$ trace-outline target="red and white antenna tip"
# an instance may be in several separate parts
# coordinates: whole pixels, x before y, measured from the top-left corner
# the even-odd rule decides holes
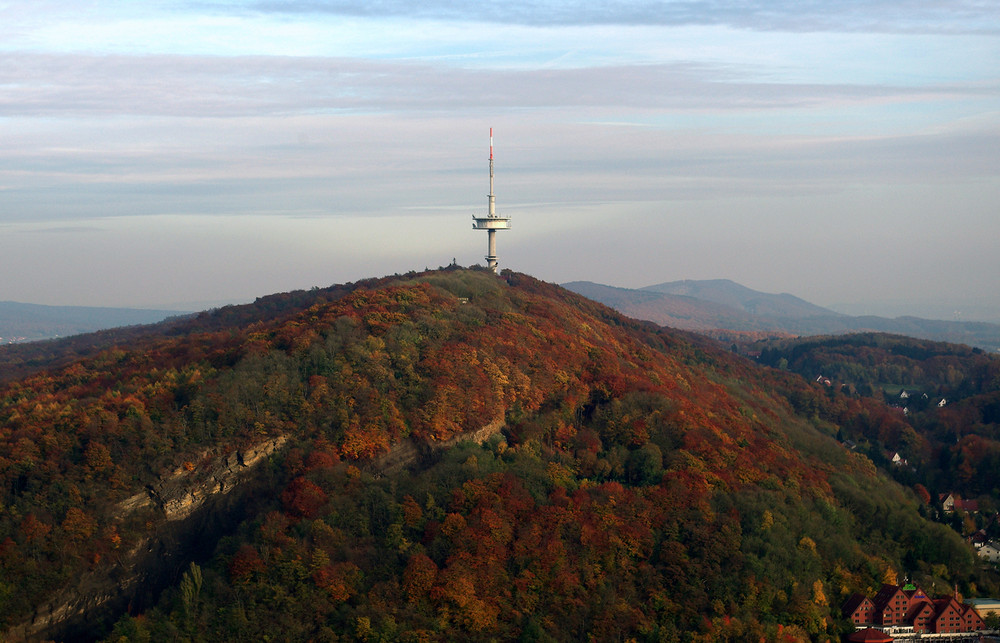
[[[493,157],[493,130],[491,126],[490,131],[490,158],[492,161]]]

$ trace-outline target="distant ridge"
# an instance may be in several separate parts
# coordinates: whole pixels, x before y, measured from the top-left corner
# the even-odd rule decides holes
[[[676,295],[684,295],[733,307],[753,315],[768,317],[789,318],[805,318],[819,316],[843,316],[831,310],[808,302],[791,294],[773,294],[763,293],[746,287],[727,279],[714,280],[688,280],[669,282],[645,287],[640,290]]]
[[[63,337],[119,327],[155,323],[170,317],[185,314],[179,311],[73,306],[53,306],[5,301],[0,301],[0,343],[7,343]]]
[[[663,283],[639,289],[621,288],[583,281],[562,284],[567,289],[609,306],[629,316],[666,326],[711,334],[715,331],[732,331],[744,333],[768,333],[786,335],[825,335],[873,331],[968,345],[992,351],[1000,350],[1000,324],[921,319],[917,317],[901,317],[893,319],[875,316],[849,316],[815,305],[791,294],[772,294],[756,291],[729,280],[686,280]]]
[[[611,307],[628,316],[653,322],[660,325],[687,330],[708,331],[723,328],[739,328],[743,330],[767,330],[755,316],[728,305],[681,294],[670,294],[643,289],[639,290],[613,287],[589,282],[570,282],[562,285],[567,289]]]

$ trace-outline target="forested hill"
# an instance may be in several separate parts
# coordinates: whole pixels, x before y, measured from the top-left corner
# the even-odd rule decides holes
[[[6,639],[142,640],[655,640],[659,641],[838,640],[845,629],[838,607],[847,595],[907,576],[924,587],[960,587],[967,597],[997,589],[956,532],[921,517],[919,499],[833,439],[842,423],[882,407],[880,401],[861,397],[833,413],[838,397],[792,373],[762,368],[695,336],[627,319],[602,305],[524,275],[457,268],[271,297],[173,324],[112,348],[77,350],[75,360],[0,386],[0,623]],[[813,399],[805,411],[788,400]]]

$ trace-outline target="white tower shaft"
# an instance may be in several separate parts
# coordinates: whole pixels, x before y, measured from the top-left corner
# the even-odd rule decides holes
[[[488,197],[488,217],[492,219],[496,217],[495,206],[494,181],[493,133],[490,127],[490,147],[489,170],[489,179],[490,187]],[[496,230],[492,228],[488,230],[488,244],[487,267],[497,273],[498,271],[498,262],[496,254]]]
[[[488,215],[491,219],[496,217],[495,208],[494,181],[494,167],[493,144],[493,137],[492,128],[490,128],[490,146],[489,169],[489,180],[490,188],[488,196]]]
[[[493,133],[490,127],[490,147],[489,170],[490,189],[488,196],[488,211],[486,217],[473,217],[474,221],[473,229],[485,229],[488,233],[488,254],[486,258],[488,268],[496,273],[499,273],[498,262],[496,252],[496,230],[510,229],[510,218],[498,216],[495,209],[494,177]]]

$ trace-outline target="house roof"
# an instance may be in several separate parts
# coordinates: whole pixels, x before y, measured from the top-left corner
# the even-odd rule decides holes
[[[896,594],[902,591],[897,585],[883,584],[879,591],[872,600],[872,601],[876,608],[880,611],[884,610]]]
[[[955,505],[955,509],[962,509],[968,512],[979,512],[978,501],[976,500],[964,500],[956,497]]]
[[[866,596],[859,593],[855,593],[850,596],[841,607],[842,612],[845,616],[849,616],[855,612],[859,607],[867,601],[870,603],[870,599]]]
[[[919,600],[911,606],[904,619],[904,622],[911,623],[923,613],[927,613],[928,618],[933,618],[935,614],[934,607],[931,602],[924,600]]]
[[[891,643],[894,639],[882,631],[871,628],[867,628],[855,632],[848,637],[848,641],[855,643]]]
[[[940,598],[933,601],[935,612],[933,619],[936,621],[944,617],[948,612],[949,608],[953,609],[959,616],[964,616],[964,611],[962,605],[953,597],[948,597],[946,598]]]
[[[966,500],[961,498],[958,494],[952,493],[943,493],[939,495],[939,500],[944,504],[948,503],[949,497],[952,501],[954,510],[963,510],[972,513],[979,511],[978,502],[977,500]]]

